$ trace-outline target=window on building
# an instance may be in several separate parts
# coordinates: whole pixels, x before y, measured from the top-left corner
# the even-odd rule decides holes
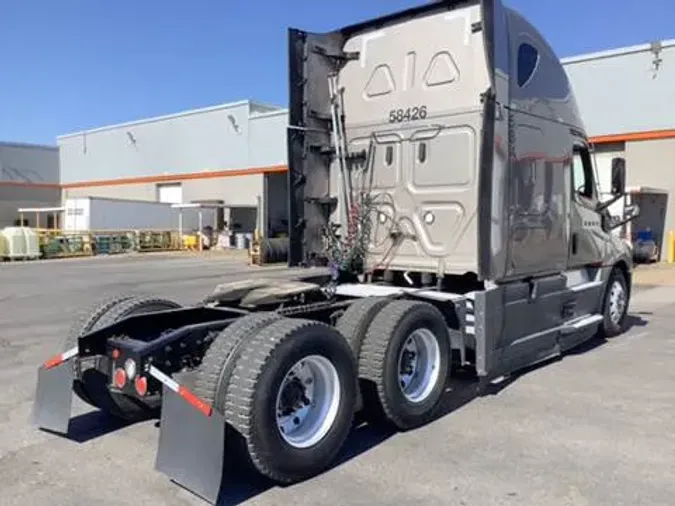
[[[157,200],[160,202],[174,204],[181,204],[183,200],[182,187],[180,183],[172,183],[168,184],[157,184]]]
[[[519,86],[523,86],[528,83],[535,71],[540,57],[538,50],[530,44],[526,43],[522,43],[518,50],[518,73],[517,77]]]

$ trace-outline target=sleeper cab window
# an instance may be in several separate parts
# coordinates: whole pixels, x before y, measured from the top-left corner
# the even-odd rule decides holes
[[[518,85],[521,87],[527,84],[536,70],[539,59],[539,53],[537,49],[529,43],[523,43],[519,46],[518,53]]]

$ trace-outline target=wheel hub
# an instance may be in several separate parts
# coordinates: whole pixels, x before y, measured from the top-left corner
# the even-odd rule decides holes
[[[416,341],[412,338],[409,338],[406,342],[403,349],[401,357],[400,366],[399,385],[405,390],[414,378],[417,370],[417,355],[418,357]]]
[[[432,392],[438,380],[440,360],[440,349],[436,337],[429,329],[421,328],[411,333],[406,340],[399,355],[398,366],[398,381],[399,387],[408,401],[416,403],[424,401]]]
[[[308,396],[308,390],[299,378],[295,377],[290,380],[282,391],[281,398],[281,412],[282,416],[288,416],[296,411],[297,411],[310,404],[311,402]]]
[[[611,287],[609,301],[609,315],[613,324],[617,325],[623,316],[626,306],[626,293],[621,283],[615,280]]]
[[[336,418],[340,399],[340,385],[337,371],[331,362],[323,356],[315,355],[301,360],[292,366],[282,381],[277,395],[276,408],[277,426],[281,436],[288,444],[297,448],[304,448],[314,445],[326,435]]]

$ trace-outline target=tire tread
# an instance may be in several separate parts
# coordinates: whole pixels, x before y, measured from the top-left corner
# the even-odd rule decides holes
[[[117,306],[128,300],[143,295],[134,293],[126,293],[114,295],[98,301],[88,308],[89,309],[81,313],[70,327],[63,344],[63,350],[66,351],[78,345],[79,338],[88,333],[100,327],[100,321],[103,317]],[[77,396],[86,403],[93,407],[101,409],[102,408],[94,399],[84,383],[77,380],[74,384],[74,390]]]
[[[64,350],[68,350],[77,344],[78,339],[83,335],[91,331],[96,327],[99,320],[109,312],[116,306],[132,298],[140,296],[138,294],[128,293],[127,294],[115,295],[99,301],[88,309],[87,311],[80,314],[70,328],[67,336],[64,342]]]
[[[124,301],[113,308],[99,320],[99,327],[104,327],[115,323],[129,314],[142,307],[157,304],[170,306],[176,309],[180,308],[181,305],[171,300],[151,295],[140,295]]]
[[[381,297],[368,297],[363,299],[360,299],[351,304],[337,322],[336,328],[347,340],[354,354],[355,358],[358,362],[362,344],[369,326],[375,317],[392,299]]]
[[[273,356],[274,350],[288,339],[292,338],[297,331],[305,327],[314,326],[323,326],[331,328],[324,324],[309,319],[282,319],[264,328],[249,341],[242,352],[231,378],[226,398],[225,411],[226,420],[243,438],[247,447],[250,459],[257,470],[262,474],[280,483],[290,483],[294,480],[288,476],[283,475],[270,468],[261,454],[261,450],[252,436],[252,430],[256,423],[256,414],[253,406],[258,380]]]
[[[373,388],[368,388],[368,383],[363,390],[365,406],[371,418],[380,421],[384,418],[391,422],[399,429],[407,429],[410,425],[398,413],[391,404],[385,391],[385,363],[391,338],[402,320],[408,314],[421,306],[425,306],[441,318],[443,317],[439,310],[431,304],[414,300],[395,300],[383,308],[373,320],[363,341],[359,361],[359,376],[362,382],[369,383]]]
[[[603,302],[602,311],[603,321],[599,329],[598,336],[605,338],[613,338],[625,331],[626,321],[630,299],[628,285],[625,274],[620,269],[615,267],[612,271],[607,282]],[[609,298],[612,286],[616,280],[621,280],[626,296],[626,304],[624,314],[617,328],[611,322],[609,315]]]
[[[195,394],[205,401],[211,403],[219,412],[224,412],[226,396],[230,379],[223,377],[223,368],[235,350],[243,340],[252,336],[261,329],[282,318],[278,313],[270,312],[262,312],[260,313],[253,313],[242,317],[233,323],[218,335],[207,351],[197,371],[194,388]]]
[[[74,389],[83,400],[93,406],[123,420],[134,421],[144,418],[155,410],[142,401],[116,392],[110,392],[101,374],[95,374],[87,382],[84,377]],[[129,294],[108,298],[87,316],[78,319],[67,339],[72,339],[78,327],[82,330],[77,338],[84,334],[113,324],[133,312],[145,306],[155,304],[178,308],[182,306],[173,301],[152,295],[144,294]]]

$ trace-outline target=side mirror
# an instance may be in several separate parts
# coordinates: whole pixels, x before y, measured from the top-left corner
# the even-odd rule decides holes
[[[624,158],[618,157],[612,159],[611,174],[611,193],[614,195],[622,195],[625,193],[626,179],[626,163]]]
[[[631,204],[633,205],[626,206],[624,210],[624,219],[630,221],[634,220],[636,218],[640,215],[640,208],[638,204]]]

